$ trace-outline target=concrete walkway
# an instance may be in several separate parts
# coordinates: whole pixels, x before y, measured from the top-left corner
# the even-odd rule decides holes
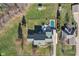
[[[76,40],[76,56],[79,56],[79,13],[78,12],[74,12],[76,13],[73,13],[74,17],[74,19],[77,23],[78,27],[78,32]]]
[[[79,39],[76,38],[76,56],[79,56]]]

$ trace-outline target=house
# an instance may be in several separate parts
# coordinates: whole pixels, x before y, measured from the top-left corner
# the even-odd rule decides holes
[[[29,29],[28,30],[28,37],[27,41],[31,43],[33,42],[34,45],[43,46],[47,44],[48,43],[53,43],[54,40],[55,42],[56,32],[56,28],[54,27],[50,27],[49,25],[43,24],[45,25],[35,25],[33,30]],[[54,25],[54,24],[53,23],[53,25]]]
[[[79,12],[79,3],[74,3],[70,6],[72,7],[72,12]]]
[[[76,32],[75,31],[76,29],[68,24],[66,24],[62,27],[61,36],[61,40],[64,44],[75,45],[76,43]]]
[[[79,3],[74,3],[71,6],[72,7],[72,14],[73,14],[74,19],[78,25],[79,25]],[[79,27],[79,26],[78,27]]]
[[[79,28],[79,3],[74,3],[70,6],[72,7],[72,11],[73,17],[75,21],[77,24],[77,28],[78,30]],[[78,33],[77,34],[77,38],[79,35],[79,33]],[[79,30],[77,31],[79,32],[79,31]]]

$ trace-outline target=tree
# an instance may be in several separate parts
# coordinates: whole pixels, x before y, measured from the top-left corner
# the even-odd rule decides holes
[[[26,20],[24,15],[22,18],[22,25],[26,26]]]
[[[62,5],[59,3],[58,6],[59,7]]]
[[[22,50],[23,48],[23,35],[22,30],[21,23],[19,23],[18,30],[18,38],[22,40],[21,44]]]
[[[23,39],[22,29],[21,24],[22,23],[19,23],[18,30],[18,38]]]
[[[58,8],[62,6],[61,5],[59,2],[57,11],[56,15],[57,21],[57,28],[60,29],[60,13],[59,9],[61,8]]]
[[[60,19],[60,13],[58,9],[57,10],[57,17],[55,18]]]
[[[60,29],[60,13],[58,9],[57,11],[57,17],[56,15],[57,21],[57,28]]]
[[[68,11],[65,15],[65,21],[66,23],[69,22],[69,18]]]
[[[37,5],[40,7],[42,7],[42,4],[40,3]]]

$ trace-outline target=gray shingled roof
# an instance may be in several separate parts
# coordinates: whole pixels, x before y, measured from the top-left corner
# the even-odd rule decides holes
[[[48,26],[45,32],[42,31],[42,29],[38,30],[39,29],[31,30],[31,28],[28,32],[28,38],[34,38],[34,40],[45,40],[45,38],[53,38],[52,37],[52,33],[53,35],[52,31],[53,30],[49,27]],[[41,28],[42,27],[38,26],[37,28]],[[49,35],[47,35],[48,32]],[[40,33],[40,31],[41,31],[41,32]],[[51,37],[49,37],[49,36],[50,36]]]

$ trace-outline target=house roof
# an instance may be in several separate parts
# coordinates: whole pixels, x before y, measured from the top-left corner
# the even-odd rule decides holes
[[[72,3],[71,6],[75,5],[79,5],[79,3]]]
[[[52,32],[46,32],[45,36],[46,34],[46,38],[52,38]]]
[[[74,3],[70,6],[72,6],[72,12],[79,12],[79,3]]]
[[[48,26],[46,29],[46,32],[51,32],[52,31],[51,27]]]
[[[34,38],[34,30],[30,29],[28,29],[28,38]]]
[[[33,38],[35,40],[45,40],[45,38],[47,38],[51,39],[53,34],[52,29],[56,29],[55,28],[47,27],[45,31],[43,31],[42,26],[38,25],[35,25],[34,30],[29,29],[28,32],[28,38]]]
[[[34,36],[34,40],[45,40],[45,34],[44,33],[40,33],[40,34],[35,33]]]
[[[34,34],[34,30],[30,29],[28,29],[28,34],[33,35]]]
[[[76,30],[72,27],[63,26],[62,29],[63,33],[64,32],[68,35],[73,35],[75,31]]]
[[[35,30],[35,33],[42,33],[42,26],[40,25],[35,25],[34,30],[35,28],[34,32]]]

